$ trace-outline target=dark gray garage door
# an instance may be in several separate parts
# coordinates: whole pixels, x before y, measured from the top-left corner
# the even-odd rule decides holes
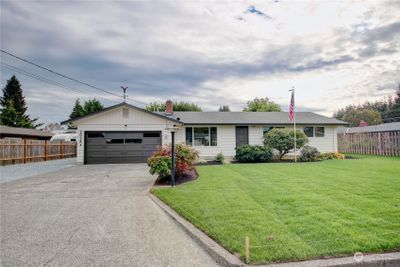
[[[161,142],[161,132],[86,132],[85,153],[85,163],[88,164],[111,163],[139,163],[146,162],[147,159]]]

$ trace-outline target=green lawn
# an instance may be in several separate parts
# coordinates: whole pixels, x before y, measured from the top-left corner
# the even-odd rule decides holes
[[[244,246],[246,236],[250,237],[250,258],[252,263],[260,263],[299,260],[329,256],[351,255],[357,251],[364,252],[400,251],[400,158],[358,156],[360,159],[335,160],[313,163],[230,164],[219,166],[198,166],[200,176],[198,180],[172,188],[154,189],[153,193],[231,252],[240,254],[243,259],[245,251]]]

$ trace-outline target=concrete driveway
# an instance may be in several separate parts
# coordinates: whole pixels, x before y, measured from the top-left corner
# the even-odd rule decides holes
[[[122,165],[91,165],[70,167],[62,170],[4,183],[1,184],[1,266],[153,266],[216,266],[215,262],[189,237],[148,197],[148,192],[155,178],[149,175],[146,164],[126,164]]]

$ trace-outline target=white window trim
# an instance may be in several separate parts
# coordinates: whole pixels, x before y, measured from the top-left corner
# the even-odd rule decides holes
[[[191,127],[192,129],[192,147],[217,147],[218,145],[218,127],[214,126],[188,126],[187,128]],[[208,128],[208,131],[209,145],[200,145],[202,146],[195,145],[194,128]],[[211,143],[211,128],[216,128],[217,132],[217,142],[215,146],[212,146]],[[186,128],[185,130],[185,141],[186,139]]]
[[[324,126],[311,126],[305,125],[307,126],[303,126],[303,132],[305,135],[304,130],[304,128],[308,127],[312,127],[313,129],[313,136],[311,137],[306,136],[309,138],[324,138],[326,133],[326,127]],[[324,136],[316,136],[315,131],[317,127],[321,127],[324,128]]]

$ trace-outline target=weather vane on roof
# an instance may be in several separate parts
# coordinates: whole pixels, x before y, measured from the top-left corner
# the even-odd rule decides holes
[[[126,91],[128,88],[129,87],[119,86],[122,88],[123,92],[124,104],[126,101],[127,96]]]

